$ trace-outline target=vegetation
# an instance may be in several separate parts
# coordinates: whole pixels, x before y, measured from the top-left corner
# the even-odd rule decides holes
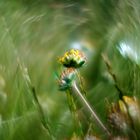
[[[0,95],[0,140],[42,140],[46,139],[59,140],[78,140],[82,139],[89,140],[107,139],[130,140],[140,139],[140,108],[139,103],[140,97],[139,93],[140,89],[139,85],[140,81],[140,59],[139,55],[140,51],[139,45],[140,35],[140,4],[139,0],[83,0],[79,1],[73,0],[62,1],[50,0],[11,0],[1,0],[0,3]],[[63,58],[68,56],[70,62]]]

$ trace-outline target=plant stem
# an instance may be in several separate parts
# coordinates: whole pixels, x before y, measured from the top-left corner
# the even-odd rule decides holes
[[[81,122],[80,121],[78,118],[77,107],[73,97],[70,90],[69,90],[65,93],[67,94],[67,98],[70,111],[72,116],[74,120],[75,127],[78,135],[81,134],[79,135],[83,135]]]
[[[93,109],[88,102],[81,93],[78,88],[75,82],[73,82],[72,89],[72,90],[76,92],[74,92],[79,98],[80,96],[80,99],[87,108],[91,114],[92,116],[104,131],[110,136],[111,135],[107,128],[105,126],[99,118]]]
[[[109,60],[105,54],[102,54],[103,59],[105,63],[109,73],[113,79],[114,81],[114,85],[117,90],[119,93],[119,97],[121,100],[123,96],[123,92],[120,88],[118,84],[118,82],[116,76],[112,71],[112,68]]]

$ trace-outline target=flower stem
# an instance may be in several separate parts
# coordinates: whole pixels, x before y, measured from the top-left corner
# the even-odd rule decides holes
[[[107,128],[105,126],[99,118],[93,109],[88,102],[81,93],[78,88],[75,82],[73,82],[72,89],[72,90],[76,92],[75,93],[79,98],[80,96],[80,99],[87,108],[91,114],[92,116],[100,126],[107,134],[108,135],[110,136],[111,135]]]

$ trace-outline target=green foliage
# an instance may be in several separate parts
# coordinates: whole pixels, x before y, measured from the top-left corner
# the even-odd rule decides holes
[[[140,51],[139,47],[140,31],[140,23],[139,19],[140,13],[140,5],[139,0],[125,0],[121,1],[115,0],[86,0],[78,1],[70,0],[66,1],[44,0],[31,1],[23,0],[17,0],[9,1],[1,0],[0,3],[0,64],[0,140],[26,140],[24,139],[31,140],[58,139],[56,140],[71,139],[76,135],[75,125],[71,114],[69,110],[65,94],[60,92],[56,83],[55,73],[61,70],[60,66],[57,62],[59,56],[62,56],[65,51],[75,46],[73,44],[78,42],[79,47],[87,56],[87,64],[83,68],[79,70],[82,76],[84,89],[87,91],[87,99],[105,125],[108,126],[107,117],[107,113],[108,103],[118,102],[119,98],[119,92],[115,86],[117,80],[117,85],[123,94],[124,95],[140,98],[139,90],[140,80],[140,59],[139,55]],[[103,139],[106,139],[104,132],[95,124],[91,120],[90,115],[86,113],[86,109],[79,106],[79,110],[85,114],[80,113],[81,117],[83,133],[85,135],[90,133],[93,135],[97,135]],[[46,122],[50,129],[51,134],[44,128],[38,107],[33,94],[32,88],[34,88],[36,92],[38,103],[39,103],[44,115],[44,121]],[[115,82],[109,72],[103,59],[102,54],[106,55],[110,64],[111,72],[117,77]]]

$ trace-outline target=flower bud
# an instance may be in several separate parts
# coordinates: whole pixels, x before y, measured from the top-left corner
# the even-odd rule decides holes
[[[64,91],[70,88],[73,81],[75,77],[75,70],[72,68],[67,68],[69,69],[65,69],[62,73],[58,82],[59,88],[59,90]]]

